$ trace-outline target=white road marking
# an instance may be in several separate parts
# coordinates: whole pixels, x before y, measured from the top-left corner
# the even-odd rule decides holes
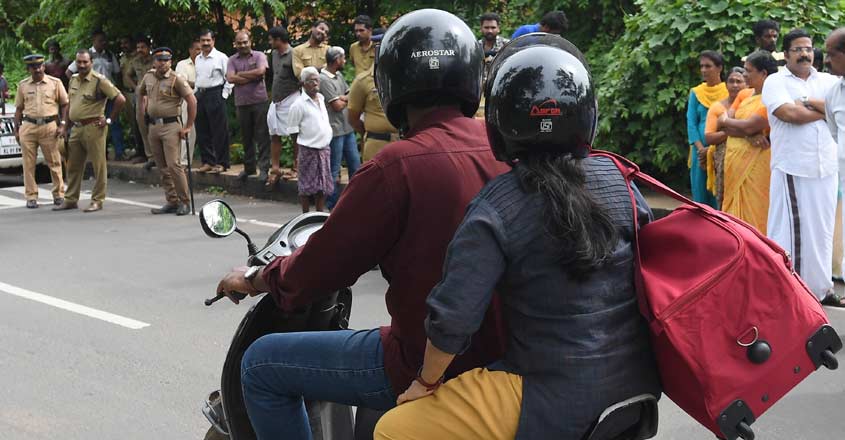
[[[141,329],[150,326],[150,324],[107,312],[74,303],[7,284],[0,282],[0,292],[4,292],[16,296],[45,304],[68,311],[104,321],[124,327],[135,330]]]
[[[26,203],[24,199],[18,199],[0,195],[0,210],[5,209],[24,207]],[[107,197],[106,202],[113,202],[133,206],[147,208],[158,208],[161,206],[122,198]],[[283,226],[282,224],[262,221],[255,219],[242,219],[241,222],[269,228],[277,229]],[[52,192],[39,187],[39,199],[52,201]],[[0,191],[8,191],[22,195],[26,193],[23,186],[3,188]],[[89,200],[91,195],[91,191],[80,191],[80,200]]]
[[[263,226],[276,229],[280,228],[284,225],[280,224],[268,222],[265,222],[253,219],[247,219],[243,221],[245,222],[259,226]]]

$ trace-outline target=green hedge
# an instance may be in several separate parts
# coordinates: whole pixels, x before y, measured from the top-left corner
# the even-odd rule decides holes
[[[624,18],[625,31],[608,52],[592,47],[588,53],[598,80],[601,113],[598,145],[621,152],[673,183],[687,182],[686,160],[688,152],[685,117],[686,104],[690,88],[701,82],[698,66],[698,53],[708,49],[721,51],[726,59],[726,68],[740,64],[739,59],[752,51],[754,45],[751,26],[760,19],[773,19],[781,24],[781,37],[793,28],[802,27],[812,35],[814,46],[823,48],[825,36],[845,18],[845,0],[772,1],[748,0],[703,0],[695,1],[637,0],[638,12]]]

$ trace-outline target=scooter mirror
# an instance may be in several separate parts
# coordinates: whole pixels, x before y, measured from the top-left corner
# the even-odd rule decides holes
[[[204,205],[200,211],[200,222],[205,233],[212,238],[220,238],[228,236],[235,232],[237,225],[235,214],[229,205],[221,200],[212,200]]]

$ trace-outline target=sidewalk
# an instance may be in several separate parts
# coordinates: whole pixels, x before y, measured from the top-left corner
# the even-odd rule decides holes
[[[196,171],[200,164],[191,164],[195,166],[192,172],[194,191],[213,190],[213,191],[256,198],[294,203],[298,203],[298,193],[296,180],[280,180],[272,191],[266,191],[263,181],[259,181],[256,174],[243,183],[237,179],[237,175],[243,170],[243,165],[234,165],[224,173],[216,174],[200,173]],[[160,184],[160,174],[157,168],[153,168],[149,171],[145,170],[142,164],[133,164],[129,162],[109,161],[108,166],[109,177],[146,184]],[[669,214],[680,203],[669,197],[648,191],[643,191],[643,195],[658,218]],[[341,184],[345,185],[347,181],[347,171],[344,167],[341,172]]]

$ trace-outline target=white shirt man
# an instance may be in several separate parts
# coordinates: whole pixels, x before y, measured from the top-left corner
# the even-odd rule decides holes
[[[233,89],[233,84],[227,82],[226,77],[228,61],[229,57],[213,47],[207,56],[201,52],[198,54],[194,62],[196,75],[195,86],[195,92],[220,86],[223,86],[222,95],[224,99],[227,99]]]
[[[183,76],[188,82],[191,88],[195,88],[196,76],[196,69],[194,61],[192,57],[196,57],[201,50],[198,42],[193,42],[190,50],[191,56],[178,62],[175,68],[176,73]],[[188,150],[193,153],[196,141],[196,129],[192,126],[191,131],[188,137]],[[187,103],[183,100],[181,113],[183,122],[187,120]],[[188,151],[182,148],[181,155],[181,161],[182,165],[187,165],[187,159]]]
[[[333,133],[323,95],[319,93],[316,94],[316,101],[305,93],[301,93],[293,103],[290,110],[287,130],[288,134],[298,134],[296,141],[298,145],[315,149],[329,148]]]
[[[796,29],[784,36],[784,50],[787,61],[787,68],[768,77],[762,90],[762,100],[769,113],[772,152],[771,163],[770,201],[767,228],[768,236],[790,253],[796,270],[820,301],[833,294],[832,271],[832,259],[837,187],[837,147],[824,121],[824,98],[837,79],[832,76],[812,69],[813,53],[812,41],[806,32]]]
[[[845,188],[845,79],[839,79],[830,89],[825,99],[825,109],[827,124],[832,137],[837,142],[839,173],[839,188]],[[845,75],[845,27],[832,31],[826,41],[826,51],[831,74],[840,76]],[[835,296],[828,301],[828,305],[841,307],[845,305],[842,297]],[[843,256],[842,275],[845,276],[845,256]],[[845,216],[842,217],[843,225],[845,225]],[[845,196],[839,196],[845,203]]]

